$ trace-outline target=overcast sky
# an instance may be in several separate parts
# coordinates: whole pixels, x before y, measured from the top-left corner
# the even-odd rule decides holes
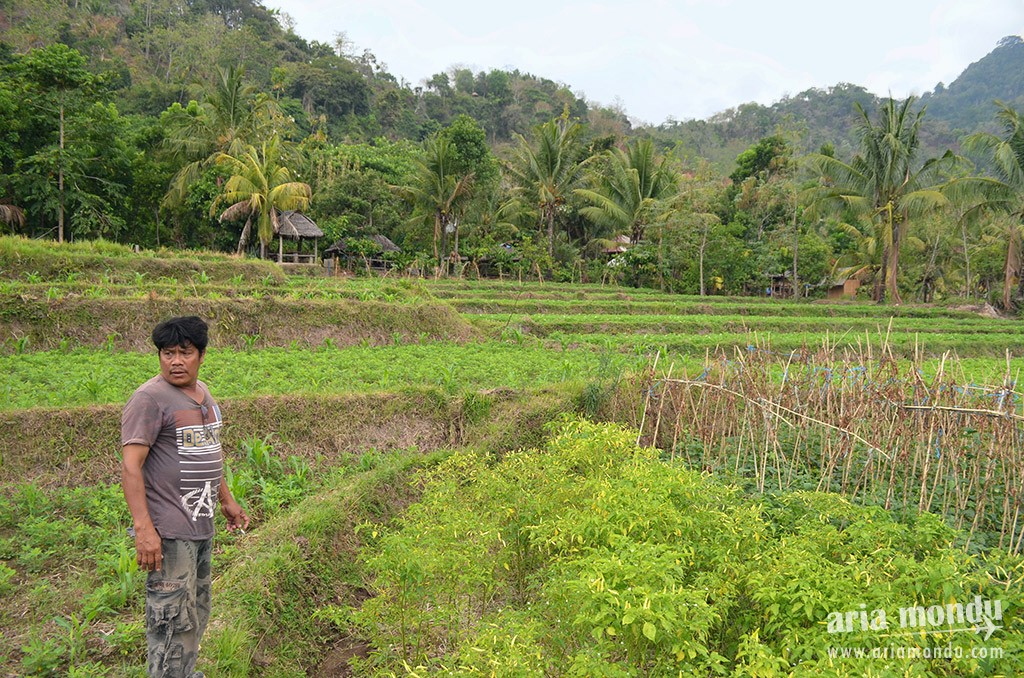
[[[943,81],[947,86],[965,67],[989,53],[1003,36],[1024,34],[1024,0],[745,0],[609,0],[599,1],[521,0],[501,3],[476,0],[288,0],[282,4],[264,0],[294,18],[296,32],[306,39],[332,43],[342,31],[358,53],[369,48],[393,75],[414,85],[458,63],[473,70],[516,69],[567,84],[592,102],[621,105],[633,119],[657,124],[667,119],[701,119],[744,102],[770,103],[812,87],[827,87],[842,82],[856,83],[879,95],[921,94]]]

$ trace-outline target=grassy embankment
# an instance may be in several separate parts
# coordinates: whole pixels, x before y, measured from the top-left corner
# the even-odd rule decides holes
[[[9,334],[2,350],[0,431],[5,485],[2,528],[4,612],[0,667],[17,674],[32,662],[81,675],[139,674],[138,579],[123,561],[125,512],[110,482],[115,481],[118,404],[156,365],[145,349],[149,328],[162,316],[195,310],[212,320],[214,345],[203,374],[224,400],[234,426],[225,434],[236,486],[260,516],[260,527],[239,543],[228,540],[218,554],[218,610],[204,658],[224,675],[291,675],[318,665],[329,644],[337,647],[328,665],[389,641],[348,623],[338,630],[339,610],[359,607],[374,577],[354,555],[371,532],[351,528],[366,519],[382,525],[423,488],[401,482],[415,466],[429,465],[466,445],[488,460],[521,446],[541,446],[543,423],[570,409],[644,425],[644,439],[657,441],[671,463],[709,469],[754,493],[823,487],[842,491],[863,503],[882,503],[890,492],[900,497],[900,520],[909,520],[923,493],[931,510],[979,511],[952,492],[957,476],[969,481],[997,427],[977,426],[975,439],[944,438],[940,464],[916,465],[935,444],[920,420],[900,418],[907,467],[869,462],[892,437],[846,448],[820,426],[788,429],[751,402],[772,397],[786,374],[801,410],[810,391],[845,398],[806,377],[798,385],[792,363],[829,370],[836,388],[854,382],[846,370],[860,368],[877,378],[856,385],[884,384],[875,366],[887,365],[887,388],[925,371],[917,387],[884,393],[910,401],[935,384],[997,383],[1008,373],[1000,342],[1015,347],[1014,324],[950,309],[785,303],[765,300],[677,298],[646,291],[563,286],[287,278],[229,257],[135,257],[123,248],[86,245],[34,255],[24,243],[0,242],[0,324]],[[693,385],[665,387],[666,366],[691,379],[703,373],[704,383],[751,389],[737,400],[696,396]],[[826,331],[839,348],[861,348],[851,364],[834,352],[818,352]],[[973,544],[996,545],[999,524],[985,517]],[[991,514],[1010,497],[995,481],[982,508]],[[633,371],[661,351],[658,379]],[[765,378],[749,382],[737,377],[736,364],[757,368]],[[893,367],[879,356],[932,356]],[[1020,466],[1003,464],[996,474],[1002,483]],[[776,354],[744,347],[768,340]],[[856,407],[880,409],[876,399],[860,398]],[[57,530],[52,515],[61,515],[73,529]],[[947,463],[963,448],[968,465]],[[851,431],[850,417],[828,421]],[[466,630],[479,631],[484,609]],[[944,350],[959,353],[955,371]],[[886,472],[900,476],[890,487]],[[868,417],[859,426],[879,427]]]

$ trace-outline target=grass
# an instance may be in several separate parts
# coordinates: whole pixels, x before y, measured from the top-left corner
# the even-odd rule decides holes
[[[571,407],[574,391],[566,387],[515,394],[448,394],[437,388],[399,396],[385,393],[339,398],[321,394],[221,402],[230,422],[223,441],[229,452],[230,481],[257,521],[242,539],[219,530],[213,622],[202,655],[209,675],[252,675],[289,676],[304,672],[338,635],[328,619],[312,616],[314,605],[358,603],[366,578],[356,554],[362,542],[354,527],[368,521],[385,522],[419,491],[407,482],[409,471],[444,457],[449,446],[470,446],[489,456],[540,442],[543,424]],[[76,675],[140,676],[145,644],[140,625],[140,579],[119,577],[114,573],[130,569],[123,562],[128,517],[113,467],[119,406],[47,411],[27,410],[1,418],[5,481],[0,497],[0,629],[0,674],[21,675],[39,668],[41,674],[68,675],[74,661]],[[70,432],[75,443],[67,450],[43,437],[63,439]],[[66,413],[68,425],[56,424]]]
[[[266,475],[243,456],[236,460],[235,471],[260,476],[259,490],[246,496],[256,522],[246,538],[226,533],[220,516],[214,566],[218,573],[213,617],[202,655],[214,675],[246,675],[257,647],[263,647],[261,675],[294,676],[304,660],[321,649],[325,625],[312,618],[304,608],[314,600],[338,600],[336,592],[343,586],[353,590],[361,584],[360,564],[353,556],[360,543],[353,539],[353,527],[367,520],[385,521],[414,489],[403,481],[410,470],[431,463],[444,454],[400,450],[370,457],[369,464],[337,466],[313,476],[308,472],[292,503],[271,504]],[[143,673],[145,642],[138,613],[144,594],[144,573],[137,571],[132,541],[124,531],[131,521],[117,485],[101,485],[47,491],[32,483],[24,483],[0,503],[0,534],[0,558],[10,563],[0,620],[0,672],[21,670],[34,675],[82,675],[131,676]],[[269,653],[261,642],[272,631],[275,649]],[[276,475],[282,483],[295,476],[291,469]],[[87,669],[102,670],[98,675],[81,673]],[[20,649],[17,665],[8,663]],[[315,490],[316,498],[300,501]]]
[[[944,420],[941,448],[913,416],[894,433],[885,407],[840,391],[858,370],[888,369],[887,396],[906,405],[932,388],[998,384],[1024,366],[1024,359],[1004,357],[1024,350],[1015,321],[986,320],[956,308],[784,302],[770,299],[678,297],[647,290],[571,285],[284,277],[275,265],[214,255],[143,252],[101,242],[62,246],[0,237],[0,328],[8,334],[0,353],[0,590],[3,597],[0,673],[19,674],[35,666],[68,672],[74,655],[76,675],[140,676],[138,586],[123,561],[125,512],[115,484],[119,404],[158,368],[146,338],[157,317],[194,312],[210,318],[215,339],[202,373],[228,414],[231,481],[260,518],[253,531],[239,542],[227,537],[218,552],[215,618],[202,655],[210,676],[310,674],[329,648],[366,641],[367,627],[353,625],[375,575],[356,554],[376,554],[386,527],[423,490],[413,471],[435,466],[453,450],[479,458],[479,474],[491,473],[512,450],[542,446],[546,424],[567,410],[633,423],[670,456],[736,484],[729,492],[754,495],[741,509],[776,529],[779,497],[807,485],[833,488],[864,504],[885,504],[891,467],[866,463],[868,449],[843,444],[843,436],[821,426],[787,427],[750,401],[775,402],[871,440],[881,437],[918,466],[896,470],[899,501],[892,514],[874,513],[865,537],[912,522],[920,502],[975,532],[970,549],[998,557],[999,518],[1014,501],[1006,481],[1018,467],[1006,463],[1020,441],[1007,433],[988,496],[963,502],[964,488],[986,483],[980,451],[995,434],[989,420]],[[491,585],[467,579],[423,611],[429,617],[460,603],[463,616],[449,616],[463,631],[427,657],[439,666],[453,657],[468,662],[478,647],[500,662],[563,636],[580,649],[593,629],[567,620],[591,604],[584,595],[553,621],[507,605],[495,617],[477,593]],[[812,558],[754,538],[737,542],[752,577],[775,562],[763,590],[777,597]],[[765,672],[779,659],[777,636],[716,639],[736,671]],[[744,396],[733,401],[665,387],[668,368],[694,379],[705,373]],[[465,526],[437,562],[480,544],[486,511],[475,513],[466,501]],[[583,458],[573,473],[508,504],[514,510],[589,481]],[[651,519],[650,511],[630,508],[622,525],[594,513],[592,492],[571,523],[609,529]],[[839,350],[798,388],[784,380],[820,350],[826,329]],[[449,577],[468,577],[503,551],[497,546],[466,566],[437,570]],[[838,412],[818,414],[813,397],[830,378]],[[615,638],[650,639],[643,623],[630,630],[620,615]],[[514,595],[532,595],[542,581],[523,574]],[[389,652],[401,642],[381,626],[377,648]],[[564,570],[568,582],[581,597],[590,578]],[[494,496],[537,478],[524,474],[494,491]],[[74,513],[94,500],[112,514]],[[847,517],[855,509],[832,497],[825,502]],[[637,487],[657,487],[652,477],[625,479]],[[941,524],[916,540],[949,536]],[[882,364],[891,316],[888,350],[900,361]],[[94,602],[104,595],[116,603],[108,613]],[[621,581],[636,582],[647,576],[642,567]],[[433,617],[425,624],[427,638],[441,628]],[[458,485],[453,496],[471,497],[470,485]],[[749,344],[776,352],[762,360]],[[405,669],[384,663],[363,671]],[[264,441],[275,447],[273,458],[261,452]],[[657,354],[658,375],[646,371]],[[825,540],[847,539],[848,528]]]
[[[568,351],[496,341],[462,344],[440,341],[421,344],[335,348],[326,345],[317,350],[303,349],[267,348],[257,351],[209,350],[200,375],[220,399],[265,395],[350,393],[398,390],[413,387],[436,387],[449,394],[505,387],[521,389],[539,385],[615,375],[647,358],[624,354]],[[36,407],[64,407],[125,402],[137,386],[159,372],[155,353],[115,353],[79,349],[66,352],[48,351],[0,356],[0,410]],[[53,379],[54,374],[63,375],[59,381]]]
[[[153,279],[163,277],[184,281],[191,280],[227,280],[237,276],[254,279],[269,279],[283,282],[284,276],[279,267],[269,262],[244,259],[224,254],[164,249],[157,251],[148,250],[137,253],[130,247],[102,240],[62,243],[46,240],[34,240],[18,236],[0,236],[0,278],[31,282],[57,282],[71,277],[96,282],[128,282],[143,276]]]

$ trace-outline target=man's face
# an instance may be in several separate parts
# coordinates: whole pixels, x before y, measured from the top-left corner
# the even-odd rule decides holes
[[[190,388],[196,383],[200,366],[203,362],[204,352],[200,352],[195,346],[187,342],[185,346],[169,346],[158,351],[162,378],[171,384],[180,388]]]

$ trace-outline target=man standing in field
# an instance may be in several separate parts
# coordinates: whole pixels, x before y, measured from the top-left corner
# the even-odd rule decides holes
[[[229,492],[222,472],[223,456],[220,440],[222,416],[206,385],[197,379],[208,342],[208,326],[201,318],[193,316],[168,319],[153,330],[152,338],[159,356],[160,373],[139,387],[125,405],[122,416],[122,480],[124,495],[133,518],[138,566],[148,572],[145,607],[149,676],[163,678],[203,678],[203,674],[195,669],[199,645],[209,619],[211,606],[211,559],[215,506],[219,503],[230,530],[247,528],[250,519]]]

